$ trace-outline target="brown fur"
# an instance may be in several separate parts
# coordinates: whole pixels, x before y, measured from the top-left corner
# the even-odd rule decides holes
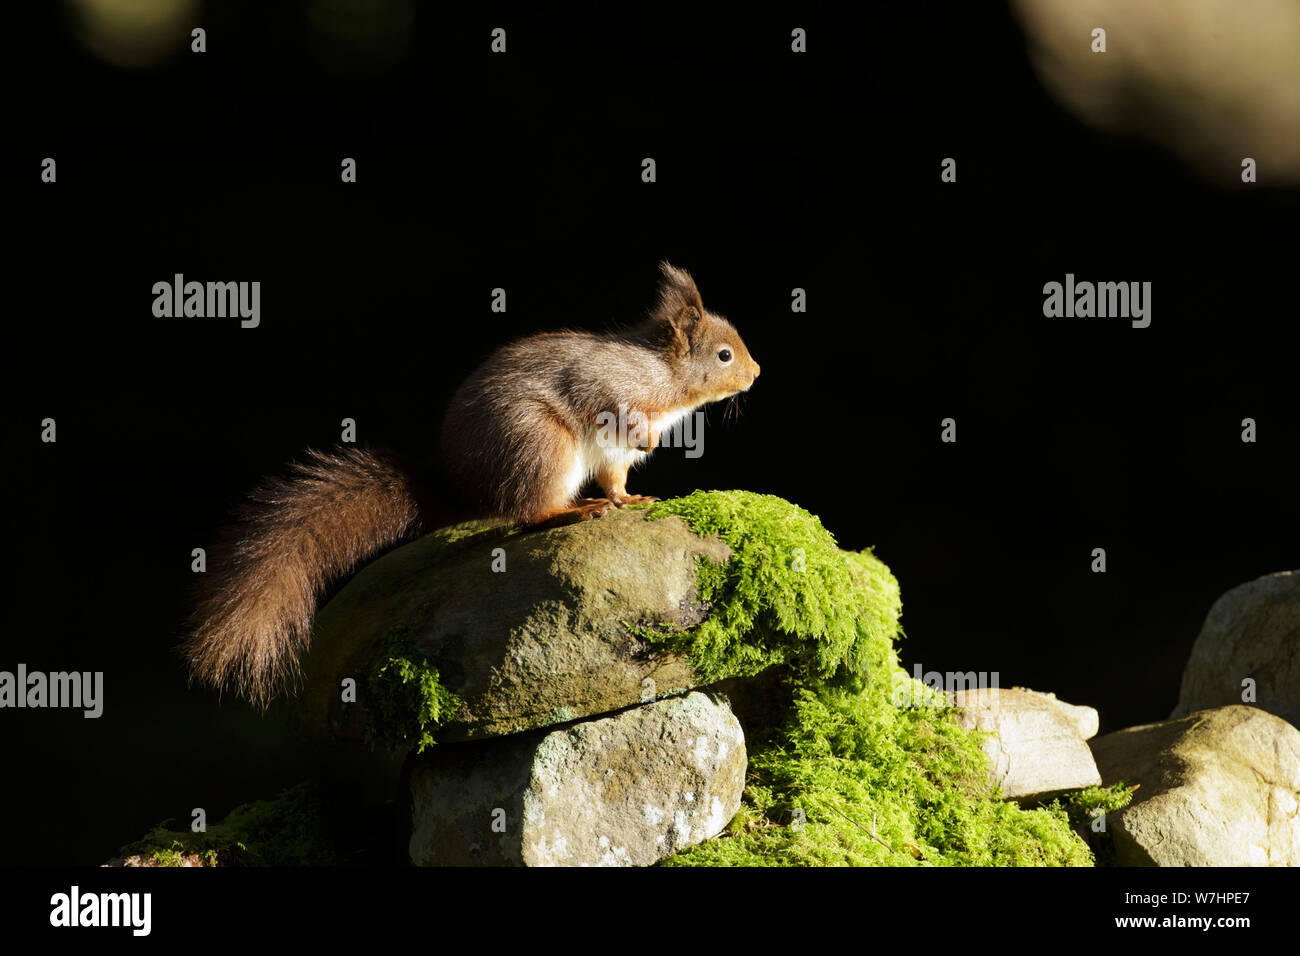
[[[442,459],[463,493],[485,510],[531,525],[568,508],[571,498],[564,481],[584,435],[591,430],[599,414],[624,406],[651,419],[668,410],[698,406],[748,388],[759,371],[735,328],[721,316],[706,311],[690,274],[664,262],[657,303],[644,323],[611,333],[556,332],[533,335],[500,348],[472,374],[453,396],[442,430]],[[736,355],[732,365],[722,368],[713,360],[717,350],[725,345]]]
[[[654,499],[626,493],[627,472],[658,444],[660,430],[691,409],[747,389],[760,371],[737,332],[724,318],[706,310],[691,275],[664,262],[656,303],[643,323],[604,334],[571,331],[536,334],[497,349],[457,390],[442,426],[441,462],[469,504],[466,515],[499,515],[538,528],[601,517],[611,508]],[[307,649],[316,603],[327,584],[421,527],[415,479],[393,461],[374,452],[346,449],[330,454],[314,452],[286,478],[271,480],[257,491],[222,546],[214,550],[184,651],[193,677],[235,691],[264,706],[280,689],[297,681],[300,655]],[[596,441],[598,415],[621,407],[649,421],[648,436],[611,446]],[[588,477],[598,480],[605,498],[579,499],[579,489]],[[724,363],[720,349],[732,353]]]
[[[210,571],[203,576],[191,634],[182,646],[193,676],[221,689],[229,688],[264,707],[281,687],[297,682],[300,656],[308,644],[317,598],[328,582],[412,531],[419,519],[407,475],[392,461],[361,449],[343,449],[331,454],[309,451],[307,461],[293,466],[290,478],[272,478],[258,488],[210,557]]]

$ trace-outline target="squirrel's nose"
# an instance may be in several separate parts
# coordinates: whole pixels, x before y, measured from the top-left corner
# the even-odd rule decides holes
[[[753,366],[753,377],[757,378],[760,373],[760,368],[759,364],[755,362]]]

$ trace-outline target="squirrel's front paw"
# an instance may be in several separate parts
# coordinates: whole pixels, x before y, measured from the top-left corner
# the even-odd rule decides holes
[[[609,499],[617,508],[623,508],[629,505],[649,503],[659,501],[657,497],[624,493],[624,494],[612,494]]]

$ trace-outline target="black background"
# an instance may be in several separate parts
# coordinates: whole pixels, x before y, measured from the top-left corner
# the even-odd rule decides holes
[[[335,442],[343,417],[356,418],[361,439],[419,452],[432,448],[445,401],[462,376],[499,343],[536,330],[626,321],[649,304],[660,257],[692,270],[708,307],[731,317],[764,370],[735,423],[712,410],[702,459],[663,449],[629,485],[662,498],[706,487],[776,493],[816,513],[846,548],[873,546],[903,586],[906,666],[981,671],[1100,708],[1103,732],[1165,717],[1176,702],[1181,669],[1207,608],[1224,589],[1297,563],[1294,276],[1298,192],[1241,185],[1237,167],[1206,183],[1163,149],[1094,132],[1065,113],[1037,84],[1015,21],[998,5],[927,6],[915,12],[795,7],[710,16],[686,8],[584,6],[563,14],[490,4],[472,13],[419,5],[406,50],[392,64],[324,68],[319,38],[300,6],[224,2],[207,10],[208,50],[136,72],[109,68],[76,46],[56,5],[10,36],[3,179],[6,253],[6,434],[14,534],[0,669],[105,671],[105,716],[18,710],[2,714],[8,832],[0,863],[96,863],[158,821],[203,805],[210,818],[302,778],[306,760],[280,722],[186,684],[174,648],[186,611],[191,548],[208,545],[231,505],[304,448]],[[1153,325],[1044,319],[1041,286],[1070,272],[1085,280],[1152,281]],[[151,286],[180,272],[190,279],[262,281],[262,324],[153,318]],[[810,54],[788,52],[792,25],[809,29]],[[489,30],[508,28],[509,54],[488,53]],[[338,182],[342,157],[358,160],[359,183]],[[958,158],[958,183],[939,183],[939,161]],[[38,182],[43,157],[58,159],[58,184]],[[808,290],[808,314],[789,313],[794,286]],[[957,419],[957,444],[939,442],[941,418]],[[58,420],[58,444],[38,441],[44,417]],[[495,286],[508,290],[508,314],[488,310]],[[1258,420],[1258,444],[1239,441],[1245,416]],[[1092,548],[1106,548],[1108,573],[1090,573]],[[644,156],[657,159],[658,183],[640,182]]]

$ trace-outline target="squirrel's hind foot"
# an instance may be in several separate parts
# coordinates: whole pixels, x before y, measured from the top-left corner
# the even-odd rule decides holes
[[[557,510],[528,523],[530,530],[539,530],[553,528],[601,517],[608,513],[615,506],[613,502],[605,498],[579,498],[569,507]]]

